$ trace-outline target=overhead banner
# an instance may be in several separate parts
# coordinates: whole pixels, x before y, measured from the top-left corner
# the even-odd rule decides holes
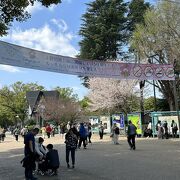
[[[81,60],[77,58],[68,57],[44,52],[31,49],[11,44],[6,42],[0,41],[0,64],[2,64],[21,67],[54,72],[68,74],[83,76],[98,77],[110,78],[125,79],[153,80],[174,80],[174,70],[173,65],[151,64],[136,64],[130,63],[110,62],[91,60]]]

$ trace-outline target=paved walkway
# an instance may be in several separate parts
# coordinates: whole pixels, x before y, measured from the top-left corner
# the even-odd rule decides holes
[[[55,148],[59,149],[59,153],[61,161],[61,166],[59,170],[59,175],[56,177],[38,177],[39,180],[110,180],[180,180],[180,139],[172,140],[142,139],[137,139],[137,151],[130,151],[125,138],[121,138],[120,145],[113,145],[110,140],[109,136],[106,136],[103,141],[99,141],[98,137],[94,136],[93,140],[93,144],[88,146],[88,150],[81,149],[76,152],[76,165],[75,169],[67,169],[65,161],[65,151],[64,140],[56,136],[50,139],[46,139],[45,144],[51,143],[55,144]],[[11,136],[8,136],[4,143],[0,143],[0,180],[23,180],[24,176],[23,172],[24,170],[21,166],[20,161],[23,157],[23,142],[21,138],[19,142],[15,142]]]

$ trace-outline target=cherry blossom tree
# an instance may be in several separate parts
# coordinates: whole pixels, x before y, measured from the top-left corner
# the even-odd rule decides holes
[[[73,121],[80,116],[81,112],[80,110],[80,106],[78,102],[74,100],[70,99],[58,98],[60,99],[50,98],[49,98],[44,101],[45,110],[44,117],[45,115],[45,120],[54,120],[58,123],[63,122]]]
[[[137,81],[133,80],[119,80],[115,79],[97,78],[90,78],[89,83],[89,87],[90,91],[88,95],[88,97],[90,101],[90,109],[91,111],[104,110],[104,109],[108,110],[117,109],[126,112],[130,111],[129,102],[132,101],[132,97],[135,97],[136,89],[135,87],[137,83]]]

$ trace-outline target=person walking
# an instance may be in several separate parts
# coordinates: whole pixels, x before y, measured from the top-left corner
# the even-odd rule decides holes
[[[131,123],[133,122],[129,121],[128,129],[127,134],[127,140],[130,147],[130,150],[133,150],[131,149],[135,150],[136,148],[135,141],[136,131],[137,129],[135,125]]]
[[[76,124],[74,124],[71,129],[72,129],[73,133],[75,134],[77,138],[76,143],[76,150],[77,148],[78,141],[79,133],[80,132],[78,132]]]
[[[161,121],[158,121],[156,125],[156,127],[157,135],[158,139],[163,139],[163,135],[164,131],[162,125],[161,126]]]
[[[84,149],[86,149],[86,141],[85,143],[86,137],[86,131],[83,123],[80,124],[79,135],[80,138],[78,148],[80,149],[82,142],[83,142]]]
[[[6,134],[6,129],[4,128],[2,128],[2,130],[0,134],[1,134],[0,137],[1,135],[1,140],[4,141],[6,136],[5,132]]]
[[[71,128],[68,132],[65,137],[66,151],[66,159],[67,167],[70,168],[69,159],[70,152],[71,152],[72,168],[76,167],[75,166],[75,152],[77,145],[77,136],[73,133],[73,129]]]
[[[177,138],[177,133],[178,129],[177,124],[173,119],[171,125],[172,130],[172,134],[173,138]]]
[[[57,129],[58,127],[58,133],[60,136],[61,132],[61,127],[59,123]]]
[[[64,136],[66,130],[66,126],[62,123],[60,126],[61,130],[60,129],[61,137],[63,140]]]
[[[35,136],[39,133],[39,129],[37,128],[35,128],[27,134],[25,135],[24,140],[25,147],[24,148],[24,152],[25,158],[21,161],[23,161],[23,166],[25,169],[25,176],[26,180],[36,180],[37,178],[33,176],[33,171],[35,168]]]
[[[92,130],[91,123],[89,123],[88,126],[88,139],[89,143],[93,143],[91,141],[92,134]]]
[[[146,137],[153,137],[152,128],[152,124],[150,120],[147,127],[147,134],[148,136]]]
[[[104,132],[104,128],[102,124],[102,122],[99,127],[99,133],[100,139],[103,139]]]
[[[120,143],[118,142],[120,131],[119,126],[118,128],[116,124],[115,123],[112,131],[113,131],[113,140],[114,144],[118,145]]]
[[[14,131],[15,140],[18,141],[18,138],[20,134],[20,130],[19,127],[16,127]]]
[[[28,132],[28,128],[26,126],[22,128],[20,133],[23,138],[25,137],[25,136]]]
[[[50,125],[48,124],[46,127],[46,132],[49,139],[51,134],[52,129]]]
[[[45,139],[46,135],[46,127],[43,126],[41,129],[41,131],[43,139]]]
[[[168,124],[166,120],[163,125],[164,131],[164,135],[167,140],[169,138],[168,131]]]

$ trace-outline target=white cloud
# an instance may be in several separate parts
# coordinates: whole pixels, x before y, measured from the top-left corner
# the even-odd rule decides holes
[[[26,9],[27,12],[31,14],[33,14],[35,12],[43,9],[42,5],[38,2],[35,2],[33,6],[31,5],[29,5]]]
[[[14,73],[19,72],[21,71],[17,68],[12,66],[6,65],[0,65],[0,70],[9,72]]]
[[[55,11],[53,10],[58,6],[54,4],[52,4],[52,5],[47,8],[51,11]]]
[[[40,2],[35,1],[34,5],[32,6],[33,5],[29,5],[26,9],[27,12],[31,14],[32,14],[38,11],[48,9],[46,10],[53,11],[57,5],[52,4],[52,5],[47,8],[43,6],[42,6]]]
[[[2,38],[2,40],[14,43],[22,46],[52,53],[67,56],[76,57],[74,56],[78,54],[78,52],[71,44],[71,40],[73,40],[76,36],[69,32],[66,32],[68,28],[67,23],[63,20],[59,20],[53,19],[52,21],[59,29],[59,31],[57,32],[50,28],[51,27],[47,24],[40,28],[33,28],[25,30],[24,31],[19,28],[17,28],[11,31],[8,36]],[[17,68],[12,66],[4,65],[0,65],[0,70],[2,70],[15,73],[15,72],[19,72],[21,71]]]
[[[54,30],[47,24],[40,28],[33,28],[25,30],[18,29],[12,30],[12,31],[7,37],[3,37],[4,40],[10,42],[27,47],[39,50],[57,54],[67,56],[75,57],[75,54],[76,56],[78,52],[71,44],[71,40],[76,37],[71,33],[65,31],[68,29],[67,25],[64,20],[59,20],[53,19],[52,21],[59,27],[59,22],[63,24],[61,29],[60,27],[58,33]]]
[[[63,32],[67,31],[68,27],[65,21],[61,19],[60,20],[54,19],[50,20],[56,25],[58,26],[59,30]]]

